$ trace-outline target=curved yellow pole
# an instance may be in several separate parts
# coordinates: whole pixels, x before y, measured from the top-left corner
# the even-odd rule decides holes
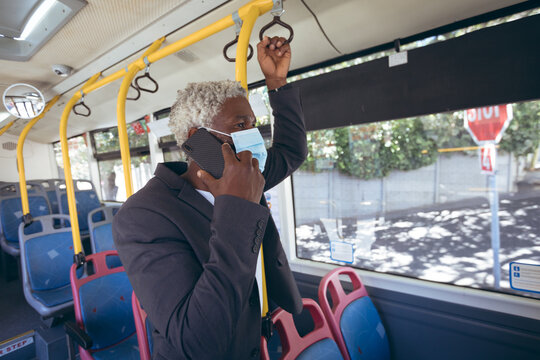
[[[0,129],[0,135],[2,135],[4,133],[14,124],[15,120],[12,121]]]
[[[129,88],[133,78],[142,68],[139,68],[136,63],[129,67],[127,72],[124,77],[118,93],[117,104],[117,114],[118,132],[121,157],[123,166],[126,191],[126,196],[129,197],[133,194],[133,188],[131,170],[131,161],[129,147],[129,142],[125,117],[125,111],[126,99]],[[143,59],[158,49],[165,39],[164,37],[155,41],[142,55],[141,59]]]
[[[69,154],[69,150],[67,136],[67,124],[70,113],[73,107],[78,101],[82,95],[80,91],[77,91],[66,105],[62,114],[60,124],[60,138],[64,170],[66,189],[71,227],[72,231],[72,236],[74,247],[74,253],[77,254],[82,253],[82,245],[80,237],[79,227],[74,190],[72,174]],[[91,77],[85,84],[82,91],[89,86],[97,81],[100,75],[100,72]]]
[[[242,18],[243,22],[238,41],[236,53],[235,74],[236,81],[239,81],[246,91],[247,94],[247,58],[249,43],[250,38],[253,27],[259,15],[259,9],[255,7],[251,7],[245,16]]]
[[[41,114],[30,121],[25,127],[21,133],[18,139],[17,146],[17,165],[19,176],[19,182],[21,199],[23,215],[27,215],[30,213],[29,206],[28,195],[26,185],[23,151],[24,143],[28,133],[37,122],[45,116],[45,115],[56,102],[57,102],[61,95],[57,95],[51,99],[44,109]]]
[[[247,70],[247,60],[249,41],[253,27],[260,13],[258,7],[251,7],[242,19],[243,20],[242,27],[240,32],[237,46],[235,68],[235,75],[236,81],[239,81],[246,91],[246,96],[248,95]],[[265,272],[263,248],[261,244],[261,259],[262,285],[261,283],[262,291],[262,315],[265,316],[269,311]]]
[[[81,92],[77,92],[67,104],[63,112],[60,125],[60,135],[62,148],[62,152],[69,209],[69,214],[71,218],[71,222],[75,254],[81,253],[82,249],[80,238],[71,170],[69,158],[67,139],[67,123],[69,115],[73,107],[81,97]],[[231,15],[229,15],[200,30],[197,31],[165,47],[158,50],[147,56],[149,63],[153,63],[186,47],[234,25],[234,21]],[[271,10],[273,6],[273,0],[253,0],[239,9],[238,13],[241,18],[249,23],[256,21],[252,19]],[[87,94],[104,86],[116,80],[126,76],[126,70],[122,69],[98,81],[99,74],[94,75],[82,88],[82,93]],[[142,59],[139,59],[127,66],[130,71],[132,67],[143,69],[146,65]],[[245,87],[247,88],[247,76],[244,76]],[[242,42],[249,41],[249,35],[246,40],[242,40]],[[250,28],[250,33],[253,26],[251,23]],[[247,47],[245,52],[247,55]],[[244,60],[244,64],[248,63]]]

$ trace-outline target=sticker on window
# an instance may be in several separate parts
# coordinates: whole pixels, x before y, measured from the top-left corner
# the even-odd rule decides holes
[[[354,256],[354,249],[353,244],[345,242],[337,241],[330,241],[330,248],[331,252],[330,256],[332,260],[337,261],[348,263],[353,263]]]
[[[540,265],[529,264],[525,263],[516,262],[512,262],[509,264],[510,270],[510,287],[515,290],[525,291],[529,292],[540,293]]]

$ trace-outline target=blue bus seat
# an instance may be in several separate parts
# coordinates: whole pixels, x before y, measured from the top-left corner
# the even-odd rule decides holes
[[[359,277],[351,267],[340,267],[329,272],[321,281],[318,292],[318,296],[321,307],[345,359],[360,360],[390,360],[390,350],[386,332],[378,313]],[[353,290],[347,294],[343,288],[339,279],[339,275],[347,275],[351,280]],[[332,302],[331,307],[327,296],[329,291]]]
[[[18,183],[13,183],[9,184],[5,184],[0,187],[0,245],[5,252],[10,255],[16,257],[20,254],[18,235],[18,229],[22,221],[23,216],[19,185]],[[50,215],[50,207],[45,193],[40,184],[27,182],[28,194],[28,198],[30,214],[34,217],[46,215]],[[26,233],[29,234],[39,230],[38,225],[34,223],[25,228]]]
[[[75,199],[76,201],[78,215],[79,229],[82,236],[88,236],[89,232],[88,221],[88,216],[89,212],[97,208],[101,207],[101,203],[93,185],[91,181],[87,180],[74,180]],[[68,204],[65,183],[63,181],[59,186],[59,192],[58,190],[59,197],[58,204],[59,202],[60,213],[65,214],[69,214]]]
[[[298,334],[293,318],[291,314],[282,309],[277,309],[272,315],[272,320],[280,338],[282,349],[280,360],[332,360],[343,359],[343,357],[322,311],[317,303],[314,300],[307,298],[302,299],[304,309],[308,309],[314,323],[314,329],[310,332],[302,337]],[[269,360],[269,356],[266,337],[261,336],[261,360]]]
[[[54,214],[58,214],[60,213],[58,201],[58,185],[64,180],[60,179],[42,179],[38,180],[34,180],[34,182],[39,182],[45,191],[51,207],[51,212]]]
[[[117,251],[106,251],[87,256],[84,266],[86,270],[78,274],[76,265],[72,265],[70,273],[71,285],[74,298],[75,315],[77,324],[75,329],[71,328],[68,332],[71,340],[77,341],[82,336],[91,340],[83,347],[79,342],[79,353],[81,359],[140,359],[132,307],[132,287],[122,266],[111,266],[112,261],[107,261],[107,257],[118,257]],[[73,330],[77,332],[76,336],[72,336]]]
[[[73,244],[71,228],[54,225],[62,223],[69,225],[69,216],[55,214],[36,217],[32,225],[39,227],[39,231],[28,234],[23,222],[19,226],[19,239],[21,254],[21,270],[23,281],[23,292],[28,303],[44,318],[53,317],[72,308],[73,302],[69,280],[69,271],[73,261]]]
[[[112,224],[113,216],[117,213],[120,208],[120,205],[115,205],[111,206],[105,206],[94,209],[88,215],[88,223],[90,235],[92,252],[95,253],[110,250],[115,250],[112,234]]]

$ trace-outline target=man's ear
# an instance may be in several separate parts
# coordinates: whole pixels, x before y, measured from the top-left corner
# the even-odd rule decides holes
[[[197,127],[191,127],[188,132],[188,138],[192,136],[198,129]]]

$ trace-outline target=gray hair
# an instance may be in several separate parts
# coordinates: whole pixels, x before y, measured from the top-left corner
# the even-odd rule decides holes
[[[219,112],[223,104],[227,99],[237,97],[246,97],[246,92],[239,82],[228,80],[216,81],[193,83],[189,83],[184,90],[178,90],[176,102],[172,105],[169,117],[169,127],[174,135],[179,146],[187,139],[189,129],[193,127],[212,127],[214,118]]]

